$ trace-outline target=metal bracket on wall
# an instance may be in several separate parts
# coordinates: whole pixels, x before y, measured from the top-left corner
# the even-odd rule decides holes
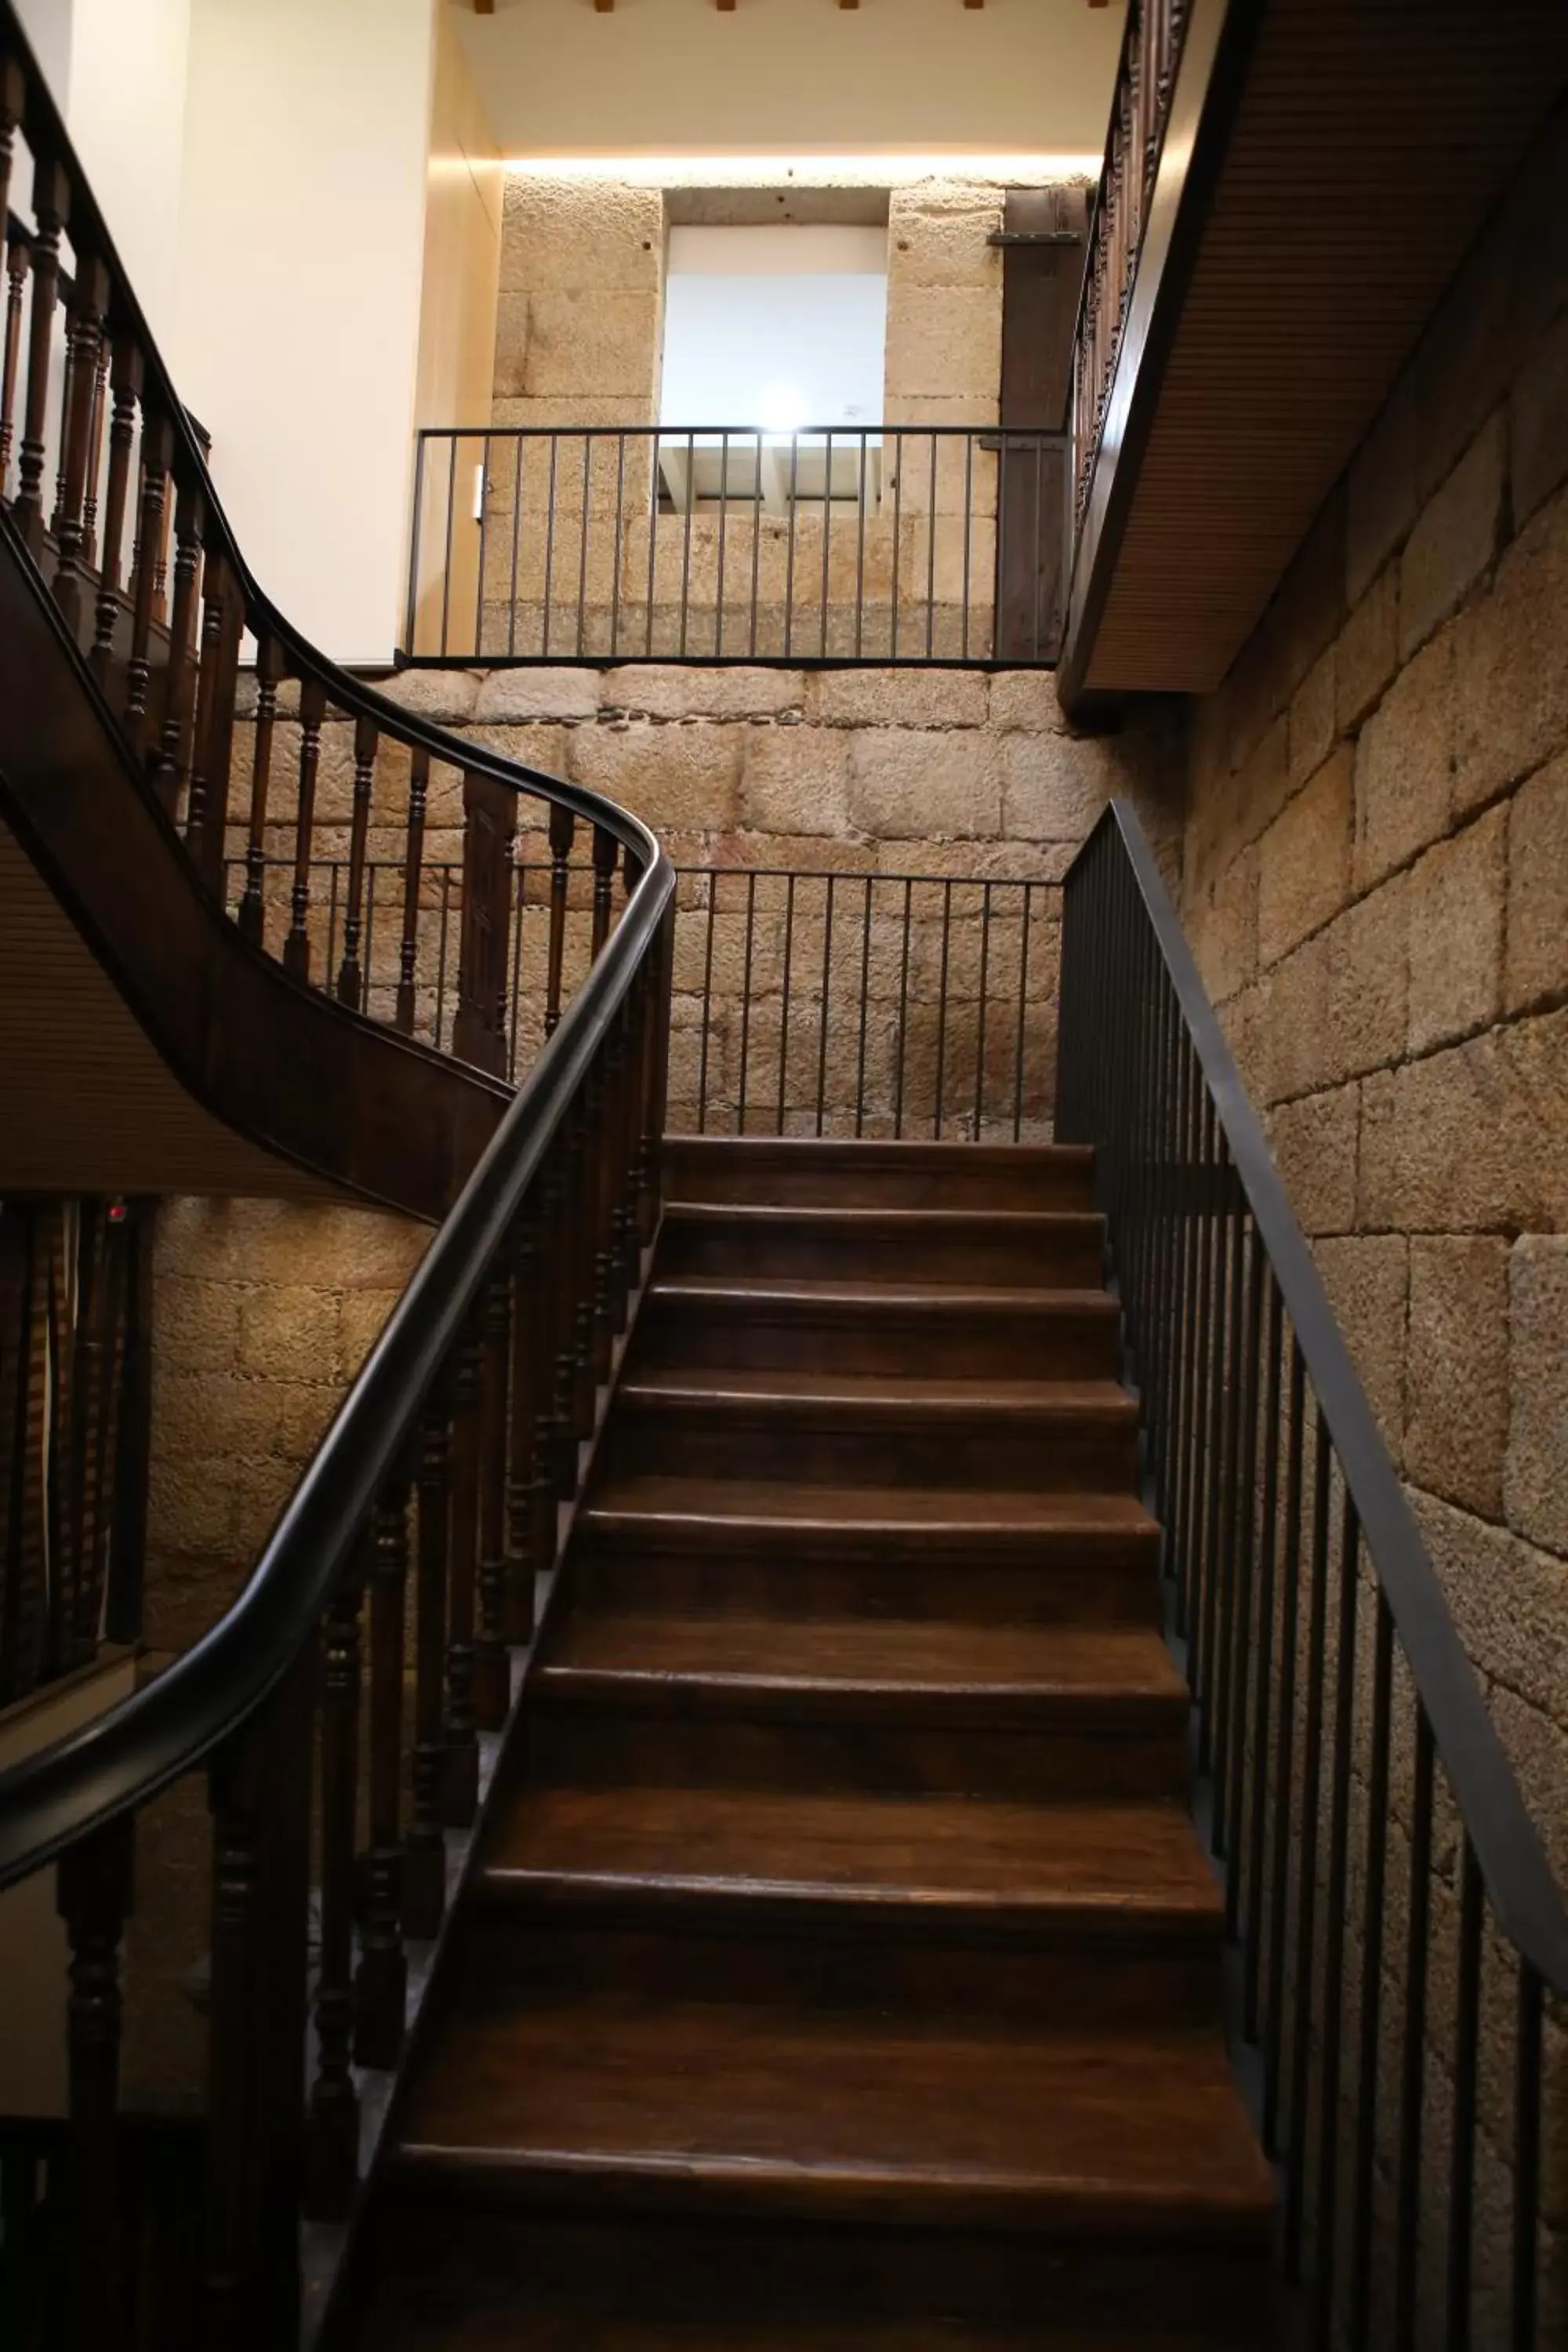
[[[1034,231],[1017,231],[999,230],[990,233],[986,241],[990,247],[1030,247],[1082,246],[1085,242],[1085,233],[1079,229],[1055,229]]]

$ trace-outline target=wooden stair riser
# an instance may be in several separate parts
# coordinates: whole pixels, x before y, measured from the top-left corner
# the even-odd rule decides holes
[[[795,1720],[759,1721],[745,1714],[692,1719],[662,1712],[638,1713],[630,1699],[614,1706],[553,1705],[541,1691],[525,1729],[530,1769],[540,1780],[553,1784],[786,1788],[894,1792],[974,1793],[1042,1800],[1063,1797],[1180,1797],[1186,1780],[1185,1724],[1079,1731],[1068,1726],[1042,1730],[958,1728],[896,1722],[825,1723],[806,1712]]]
[[[804,1485],[843,1486],[858,1478],[890,1488],[903,1484],[1056,1493],[1123,1489],[1131,1485],[1136,1467],[1136,1421],[1133,1410],[1022,1412],[974,1409],[881,1410],[847,1402],[769,1404],[693,1394],[689,1400],[628,1387],[605,1438],[606,1475],[662,1475],[694,1478],[795,1480]]]
[[[1097,1218],[1068,1215],[1024,1221],[984,1215],[954,1219],[899,1219],[867,1211],[863,1216],[816,1218],[810,1213],[728,1213],[722,1209],[689,1214],[675,1203],[666,1212],[658,1260],[661,1275],[881,1281],[907,1280],[917,1266],[921,1281],[1092,1288],[1103,1278],[1103,1231]]]
[[[535,1987],[557,1993],[777,2004],[796,2000],[818,2008],[925,2018],[1009,2017],[1026,2032],[1055,2017],[1081,2029],[1194,2027],[1213,2017],[1219,1995],[1218,1920],[1208,1933],[1164,1918],[1142,1927],[1101,1921],[1066,1927],[1012,1914],[998,1921],[972,1914],[962,1926],[931,1918],[915,1904],[731,1899],[677,1890],[636,1900],[623,1892],[594,1902],[574,1890],[492,1881],[480,1884],[465,1965],[465,1990],[478,1995]]]
[[[1090,1155],[1078,1149],[824,1142],[765,1139],[675,1139],[664,1144],[666,1194],[680,1200],[775,1205],[1001,1210],[1089,1209],[1093,1205]]]
[[[1128,1540],[1099,1557],[1014,1554],[998,1560],[979,1548],[956,1557],[911,1556],[892,1543],[853,1552],[816,1549],[803,1540],[795,1551],[753,1547],[745,1552],[660,1545],[618,1530],[581,1539],[572,1565],[575,1592],[584,1606],[809,1618],[824,1615],[947,1620],[959,1623],[1096,1623],[1153,1626],[1160,1621],[1154,1549]]]
[[[1121,1318],[1109,1300],[1000,1309],[984,1305],[916,1302],[898,1305],[781,1300],[761,1285],[750,1292],[738,1286],[719,1295],[655,1287],[645,1300],[628,1375],[653,1368],[819,1370],[826,1374],[937,1373],[945,1379],[1115,1379],[1120,1371]]]
[[[365,2268],[389,2284],[365,2343],[378,2352],[426,2352],[455,2338],[416,2332],[424,2315],[466,2315],[461,2352],[514,2352],[537,2341],[553,2352],[667,2352],[664,2337],[699,2352],[748,2352],[757,2327],[766,2352],[795,2346],[812,2352],[1257,2352],[1257,2310],[1268,2297],[1266,2257],[1253,2252],[1058,2242],[971,2234],[709,2222],[466,2200],[459,2185],[394,2174]]]

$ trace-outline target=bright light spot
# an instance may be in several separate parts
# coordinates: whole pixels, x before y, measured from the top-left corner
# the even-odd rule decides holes
[[[797,387],[785,383],[772,383],[763,387],[757,403],[757,422],[761,430],[769,434],[788,435],[799,431],[807,422],[804,400]]]

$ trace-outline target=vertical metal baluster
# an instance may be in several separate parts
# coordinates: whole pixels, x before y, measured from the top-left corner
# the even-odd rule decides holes
[[[1231,1222],[1232,1290],[1225,1422],[1224,1485],[1221,1517],[1223,1569],[1217,1634],[1213,1845],[1217,1855],[1230,1853],[1234,1817],[1230,1802],[1230,1780],[1238,1647],[1245,1660],[1246,1590],[1242,1513],[1245,1507],[1250,1517],[1250,1488],[1242,1482],[1241,1465],[1245,1443],[1244,1416],[1249,1397],[1255,1423],[1256,1400],[1251,1381],[1258,1331],[1247,1317],[1249,1290],[1256,1301],[1257,1236],[1248,1259],[1249,1221],[1245,1213],[1245,1197],[1237,1180]],[[1233,1889],[1239,1873],[1233,1870],[1228,1876]],[[1254,1344],[1251,1359],[1246,1350],[1249,1335]]]
[[[908,986],[911,936],[912,877],[905,876],[904,883],[903,924],[900,963],[898,1057],[895,1102],[895,1139],[902,1138],[908,1016]]]
[[[963,559],[962,657],[967,662],[970,655],[970,633],[972,550],[973,510],[973,434],[966,432],[964,437],[964,491],[963,511]]]
[[[432,1037],[432,1045],[439,1051],[441,1044],[442,1018],[445,1002],[450,908],[451,866],[449,863],[441,867],[441,888],[437,948],[437,989]]]
[[[938,471],[937,461],[938,444],[936,431],[931,433],[930,494],[927,521],[928,529],[926,645],[926,657],[928,661],[932,657],[934,646],[935,578]]]
[[[760,591],[760,561],[762,532],[763,478],[764,439],[760,429],[756,435],[756,461],[752,506],[752,550],[749,656],[754,660],[757,653]]]
[[[1282,1304],[1278,1282],[1268,1269],[1264,1342],[1268,1366],[1264,1405],[1266,1438],[1263,1470],[1262,1538],[1258,1580],[1258,1634],[1255,1665],[1252,1733],[1253,1782],[1247,1882],[1247,1932],[1244,1948],[1244,2032],[1249,2042],[1258,2040],[1260,1969],[1265,1947],[1264,1918],[1269,1713],[1272,1672],[1278,1537],[1279,1447],[1283,1365]]]
[[[1296,1935],[1294,2032],[1284,2241],[1287,2274],[1293,2280],[1300,2277],[1304,2231],[1311,2042],[1312,1987],[1326,1632],[1331,1457],[1326,1425],[1321,1403],[1316,1407],[1312,1531],[1310,1570],[1308,1670]]]
[[[831,510],[833,489],[833,436],[830,429],[826,432],[823,501],[823,520],[821,630],[820,652],[824,659],[828,656],[829,645],[830,553]]]
[[[787,1102],[787,1060],[795,901],[796,875],[792,871],[787,875],[779,1057],[779,1086],[775,1131],[781,1136],[784,1134]]]
[[[449,438],[449,450],[445,544],[442,588],[440,656],[445,660],[449,651],[449,629],[456,500],[456,472],[458,451],[458,436],[454,432]]]
[[[687,656],[689,605],[689,587],[693,523],[697,501],[695,473],[695,435],[689,431],[687,436],[686,491],[679,617],[679,655],[683,661]]]
[[[994,657],[1000,655],[999,639],[1002,635],[1005,612],[1004,583],[1007,580],[1008,527],[1011,507],[1008,491],[1011,437],[1004,432],[998,437],[998,477],[997,554],[995,600],[993,619],[991,651]],[[1016,650],[1008,635],[1007,656],[1013,658]]]
[[[1042,499],[1043,446],[1037,439],[1034,446],[1034,526],[1031,554],[1031,568],[1033,589],[1032,656],[1037,663],[1042,658],[1041,593],[1042,576],[1040,563],[1040,551],[1043,545]]]
[[[858,530],[857,578],[854,645],[857,661],[862,658],[866,554],[868,433],[863,429],[859,435],[858,495]]]
[[[1428,1719],[1418,1697],[1415,1707],[1415,1748],[1413,1780],[1409,1904],[1405,1990],[1405,2004],[1402,2057],[1393,2343],[1395,2352],[1415,2352],[1420,2225],[1434,1785],[1434,1739]]]
[[[519,593],[519,581],[526,441],[520,432],[513,435],[514,464],[514,479],[511,518],[511,537],[507,646],[509,659],[515,659]]]
[[[858,1139],[864,1134],[865,1067],[868,1003],[868,975],[872,912],[873,877],[868,875],[865,880],[863,920],[855,1132]]]
[[[593,435],[585,430],[583,436],[584,449],[581,491],[582,503],[576,643],[575,650],[579,660],[584,653],[586,609]]]
[[[737,1134],[745,1134],[746,1104],[749,1060],[750,1024],[756,882],[756,874],[753,869],[747,877],[746,915],[742,1007],[742,1032],[737,1107]]]
[[[542,650],[544,658],[549,656],[552,603],[553,553],[557,503],[559,459],[559,436],[552,431],[549,436],[545,554],[542,586]]]
[[[625,468],[626,435],[624,430],[617,433],[615,535],[613,548],[609,653],[613,659],[618,651],[618,625],[621,586],[622,545],[624,529]]]
[[[720,507],[717,566],[715,659],[722,658],[728,503],[729,499],[729,454],[730,432],[721,429],[720,484]]]
[[[1535,1969],[1520,1959],[1517,2009],[1511,2333],[1511,2352],[1534,2352],[1538,2343],[1538,2210],[1541,2196],[1543,1983]]]
[[[1462,1845],[1454,2075],[1452,2147],[1447,2234],[1446,2352],[1468,2352],[1472,2336],[1474,2203],[1482,1956],[1483,1888],[1479,1861],[1468,1832]]]
[[[720,879],[717,868],[708,874],[708,917],[706,935],[698,1108],[698,1132],[706,1133],[706,1111],[712,993],[712,975],[715,924]]]
[[[509,1082],[516,1083],[518,1037],[521,995],[522,942],[528,866],[520,863],[514,871],[513,894],[510,1013],[507,1048],[507,1065]]]
[[[1015,1097],[1013,1139],[1016,1144],[1021,1139],[1026,1025],[1031,908],[1033,885],[1026,880],[1022,886],[1018,1011],[1017,1017],[1015,1060]]]
[[[428,427],[416,429],[415,476],[408,583],[405,618],[405,638],[406,649],[410,656],[417,655],[418,594],[423,530],[426,444],[429,437]]]
[[[1276,1751],[1271,1915],[1263,2135],[1267,2151],[1277,2158],[1283,2145],[1280,2117],[1285,2055],[1285,1954],[1289,1919],[1291,1795],[1294,1779],[1296,1675],[1298,1645],[1300,1540],[1304,1444],[1305,1372],[1299,1339],[1291,1335],[1280,1639],[1280,1688]]]
[[[993,885],[988,879],[983,886],[981,952],[979,978],[974,1112],[974,1141],[983,1139],[990,935]]]
[[[792,433],[786,558],[784,654],[786,661],[791,655],[793,637],[799,442],[799,435]]]
[[[948,985],[950,962],[952,881],[950,877],[943,883],[943,903],[938,1009],[938,1027],[933,1104],[934,1139],[940,1140],[942,1133]]]
[[[1372,1702],[1372,1750],[1368,1788],[1366,1872],[1362,1908],[1363,1922],[1355,2175],[1352,2203],[1350,2337],[1352,2352],[1366,2352],[1371,2341],[1372,2261],[1385,1896],[1394,1619],[1381,1585],[1376,1588]]]
[[[658,523],[658,520],[660,468],[659,462],[660,436],[656,429],[651,436],[648,550],[645,643],[645,656],[651,658],[653,646]]]
[[[891,577],[891,616],[889,661],[897,663],[900,612],[901,541],[901,509],[902,433],[895,428],[894,436],[892,545]]]
[[[1327,2347],[1330,2312],[1334,2308],[1338,2209],[1339,2101],[1342,2030],[1344,1941],[1360,1546],[1359,1518],[1347,1486],[1342,1503],[1334,1719],[1332,1738],[1329,1868],[1325,1916],[1326,1944],[1321,2041],[1317,2211],[1320,2341]]]
[[[475,656],[482,656],[485,583],[488,545],[488,524],[490,459],[490,435],[487,432],[483,435],[479,488],[479,542],[476,600]]]
[[[832,929],[835,879],[830,872],[826,878],[826,892],[817,1095],[816,1133],[819,1138],[823,1133],[827,1051]]]

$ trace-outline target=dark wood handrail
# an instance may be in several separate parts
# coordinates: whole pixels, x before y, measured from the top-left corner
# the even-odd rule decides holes
[[[1070,866],[1064,884],[1064,967],[1073,950],[1065,933],[1083,913],[1079,886],[1113,839],[1119,844],[1214,1110],[1240,1192],[1276,1281],[1371,1559],[1500,1926],[1532,1970],[1552,1992],[1568,1995],[1568,1911],[1454,1621],[1435,1566],[1412,1515],[1307,1244],[1195,964],[1146,835],[1131,803],[1119,797],[1107,807]],[[1095,1142],[1071,1087],[1071,1065],[1064,1055],[1065,1097],[1057,1128],[1062,1139]]]

